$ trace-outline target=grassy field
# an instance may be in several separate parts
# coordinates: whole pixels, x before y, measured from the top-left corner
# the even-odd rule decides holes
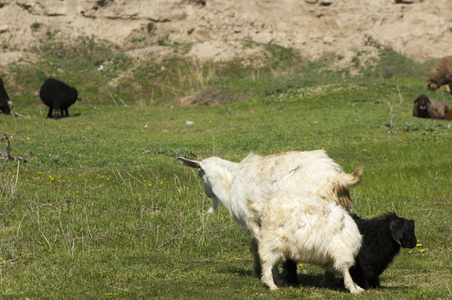
[[[419,64],[391,52],[384,52],[376,66],[361,70],[358,76],[351,77],[347,70],[330,71],[331,59],[312,65],[284,48],[269,49],[275,54],[259,72],[236,64],[196,66],[181,59],[164,60],[165,70],[150,63],[136,64],[123,54],[90,50],[91,57],[105,56],[106,72],[100,72],[91,60],[84,60],[78,56],[59,58],[51,52],[34,65],[12,64],[0,72],[19,113],[31,117],[23,120],[0,114],[0,134],[9,136],[11,156],[28,155],[28,162],[0,161],[0,298],[57,299],[85,298],[92,299],[182,298],[225,299],[267,298],[272,299],[300,297],[326,299],[451,299],[451,274],[452,122],[418,119],[411,117],[413,100],[421,93],[452,103],[452,97],[442,91],[430,92],[425,89],[426,75],[433,62]],[[211,216],[205,215],[212,202],[204,193],[204,186],[194,171],[177,163],[176,156],[201,159],[214,155],[238,162],[251,151],[262,155],[292,150],[323,149],[349,173],[361,165],[364,169],[363,182],[351,191],[357,213],[367,218],[395,210],[399,216],[415,220],[419,246],[414,249],[403,249],[392,264],[381,276],[382,287],[353,296],[339,285],[326,289],[317,287],[324,270],[306,264],[298,268],[300,287],[284,287],[272,293],[253,275],[249,233],[237,230],[223,207]],[[41,103],[36,93],[46,76],[54,76],[78,86],[82,100],[69,109],[72,117],[55,121],[45,119],[48,110]],[[181,107],[173,100],[201,89],[211,89],[215,97],[236,98],[242,101],[222,105]],[[7,140],[0,141],[0,152],[7,152]],[[110,89],[106,84],[116,78],[120,84]]]

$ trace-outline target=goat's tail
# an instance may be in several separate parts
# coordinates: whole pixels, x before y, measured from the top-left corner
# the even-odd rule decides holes
[[[341,173],[341,175],[338,179],[338,181],[339,185],[343,185],[344,187],[346,186],[347,188],[356,186],[357,185],[361,182],[362,178],[363,168],[361,167],[359,167],[352,173],[351,174]]]
[[[359,167],[354,172],[350,174],[344,173],[340,173],[336,180],[333,190],[333,195],[331,195],[336,202],[343,207],[352,215],[354,215],[353,204],[350,195],[349,189],[359,184],[362,178],[363,168]]]

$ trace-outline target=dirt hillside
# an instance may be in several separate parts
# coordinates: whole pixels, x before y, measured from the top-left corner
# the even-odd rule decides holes
[[[308,59],[315,60],[334,55],[348,56],[351,51],[373,48],[389,48],[419,62],[452,54],[452,0],[415,0],[411,1],[391,0],[253,0],[246,1],[238,0],[36,0],[0,0],[0,65],[11,61],[25,49],[32,47],[38,48],[41,43],[60,39],[70,44],[79,37],[95,37],[109,41],[125,49],[154,47],[160,43],[191,43],[202,45],[193,47],[189,54],[202,59],[229,59],[242,53],[242,49],[236,48],[233,41],[244,40],[265,44],[272,43],[295,49]],[[246,55],[256,55],[252,50]]]

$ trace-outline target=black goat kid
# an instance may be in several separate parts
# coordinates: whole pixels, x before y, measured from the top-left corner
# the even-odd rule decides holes
[[[366,220],[360,218],[356,215],[352,216],[357,224],[361,234],[363,235],[362,246],[355,260],[355,265],[349,270],[354,282],[364,289],[375,288],[380,287],[379,275],[385,270],[399,252],[401,247],[406,248],[414,248],[417,242],[414,231],[415,227],[414,221],[398,217],[395,213],[389,213],[373,219]]]

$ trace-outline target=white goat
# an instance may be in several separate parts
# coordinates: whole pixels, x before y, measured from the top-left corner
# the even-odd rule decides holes
[[[273,278],[277,273],[272,274],[272,269],[287,258],[299,262],[316,264],[325,268],[331,274],[342,274],[345,286],[351,293],[357,293],[363,291],[352,279],[348,270],[354,265],[354,258],[358,253],[361,246],[362,237],[356,224],[350,215],[341,207],[333,203],[319,200],[317,196],[306,193],[298,196],[281,192],[273,195],[271,199],[264,204],[252,201],[248,202],[249,208],[256,213],[260,211],[259,217],[254,220],[260,228],[260,235],[256,237],[259,243],[259,254],[263,262],[263,273],[262,280],[272,290],[278,289],[274,282]]]
[[[322,150],[315,151],[289,152],[271,155],[263,157],[253,154],[249,155],[239,163],[232,162],[215,157],[211,157],[201,161],[189,160],[178,156],[177,160],[183,165],[199,169],[199,175],[204,182],[207,195],[214,201],[207,213],[211,213],[217,209],[219,201],[228,210],[236,226],[242,229],[249,230],[253,236],[258,236],[260,229],[253,220],[259,216],[259,211],[250,211],[247,205],[248,199],[262,204],[268,201],[275,192],[283,191],[289,193],[306,193],[316,195],[318,199],[336,203],[344,207],[348,212],[353,213],[352,203],[350,199],[349,188],[356,185],[361,181],[362,169],[358,168],[351,174],[344,173],[341,167],[336,163]],[[258,246],[253,239],[251,246],[254,262],[254,273],[259,276],[261,268],[258,253]],[[292,270],[295,274],[296,281],[296,270]],[[325,277],[332,276],[327,273]]]
[[[202,161],[189,160],[181,157],[176,158],[180,163],[187,166],[200,169],[199,174],[205,184],[206,193],[214,201],[208,213],[216,211],[219,201],[228,210],[236,226],[241,229],[250,230],[254,236],[259,229],[249,222],[252,215],[247,206],[247,199],[260,203],[264,203],[269,200],[272,194],[279,191],[290,193],[306,192],[316,195],[321,199],[339,204],[352,213],[352,204],[349,194],[349,188],[358,184],[361,179],[362,169],[358,168],[351,174],[344,173],[341,167],[326,155],[325,151],[319,150],[301,152],[289,152],[271,155],[263,157],[251,154],[239,163],[232,162],[215,157],[208,158]]]

